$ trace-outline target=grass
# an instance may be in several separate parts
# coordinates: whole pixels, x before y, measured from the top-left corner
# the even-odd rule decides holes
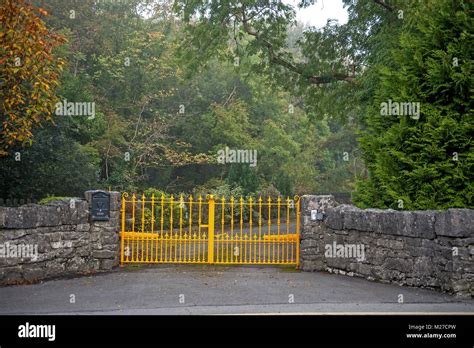
[[[58,201],[74,199],[76,197],[72,197],[54,196],[50,196],[43,198],[37,203],[41,205],[45,205],[49,203],[54,201]]]

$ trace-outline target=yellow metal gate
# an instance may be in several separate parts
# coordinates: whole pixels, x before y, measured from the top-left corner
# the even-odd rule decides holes
[[[191,197],[156,196],[147,197],[143,194],[140,196],[123,193],[122,200],[121,263],[199,263],[222,264],[289,264],[298,265],[299,255],[300,203],[299,197],[289,198],[241,198],[236,199],[232,197],[228,200],[210,195],[204,199],[200,196],[195,200]]]

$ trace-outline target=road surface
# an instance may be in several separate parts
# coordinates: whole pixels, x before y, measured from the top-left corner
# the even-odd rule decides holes
[[[300,272],[291,267],[227,266],[205,265],[156,265],[152,266],[127,266],[112,272],[93,276],[45,281],[40,284],[0,287],[0,314],[190,314],[311,314],[334,313],[364,313],[368,312],[387,313],[474,313],[474,300],[456,297],[430,290],[371,282],[364,279],[325,273]],[[404,302],[399,303],[401,294]]]

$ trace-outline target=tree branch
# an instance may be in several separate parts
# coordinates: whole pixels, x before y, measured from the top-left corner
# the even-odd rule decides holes
[[[269,41],[262,37],[260,33],[252,29],[246,17],[245,11],[245,7],[242,6],[241,10],[242,12],[242,18],[236,15],[236,18],[239,18],[242,22],[243,28],[246,33],[254,37],[264,45],[267,49],[269,57],[270,62],[271,62],[284,67],[293,72],[305,78],[312,84],[324,84],[331,83],[335,81],[345,81],[350,82],[354,80],[354,76],[350,76],[346,74],[336,73],[329,74],[326,76],[317,76],[309,75],[304,72],[302,68],[297,66],[281,57],[279,54],[274,52],[274,47]]]
[[[389,5],[384,1],[386,0],[373,0],[375,3],[380,5],[389,11],[392,12],[394,11],[394,8]]]
[[[230,102],[233,97],[237,87],[238,86],[234,85],[233,89],[227,99],[223,105],[224,106],[225,106]]]

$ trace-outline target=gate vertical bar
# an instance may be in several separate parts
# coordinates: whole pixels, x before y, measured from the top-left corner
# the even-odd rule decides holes
[[[132,196],[132,237],[133,235],[132,244],[132,254],[131,259],[132,257],[132,262],[139,260],[134,258],[134,250],[136,237],[135,236],[135,211],[136,197],[135,192]],[[136,252],[138,256],[138,239],[137,241],[137,250]]]
[[[142,224],[141,231],[141,239],[142,243],[141,256],[141,262],[145,261],[145,249],[146,251],[146,260],[148,263],[148,237],[144,237],[146,236],[145,231],[145,204],[146,198],[144,192],[142,195],[141,201],[142,208],[141,226]],[[146,241],[146,249],[145,246],[145,239]]]
[[[150,233],[154,234],[154,225],[155,219],[154,212],[155,204],[154,193],[152,193],[151,204],[151,229]],[[151,256],[152,261],[156,262],[157,261],[156,254],[157,250],[156,246],[158,239],[155,234],[152,238],[156,238],[155,241],[153,241],[153,239],[150,241],[151,247]],[[153,257],[153,250],[155,254],[155,255],[154,259]],[[153,244],[155,244],[155,248],[154,246]]]
[[[209,214],[208,215],[208,263],[213,263],[214,261],[214,221],[215,207],[214,196],[210,194],[208,205]]]
[[[121,238],[121,265],[125,264],[124,263],[124,249],[125,229],[125,208],[126,204],[125,199],[125,194],[122,194],[122,218],[121,225],[122,229]]]
[[[296,261],[296,268],[299,268],[299,259],[300,239],[300,197],[298,197],[297,205],[296,220]]]

